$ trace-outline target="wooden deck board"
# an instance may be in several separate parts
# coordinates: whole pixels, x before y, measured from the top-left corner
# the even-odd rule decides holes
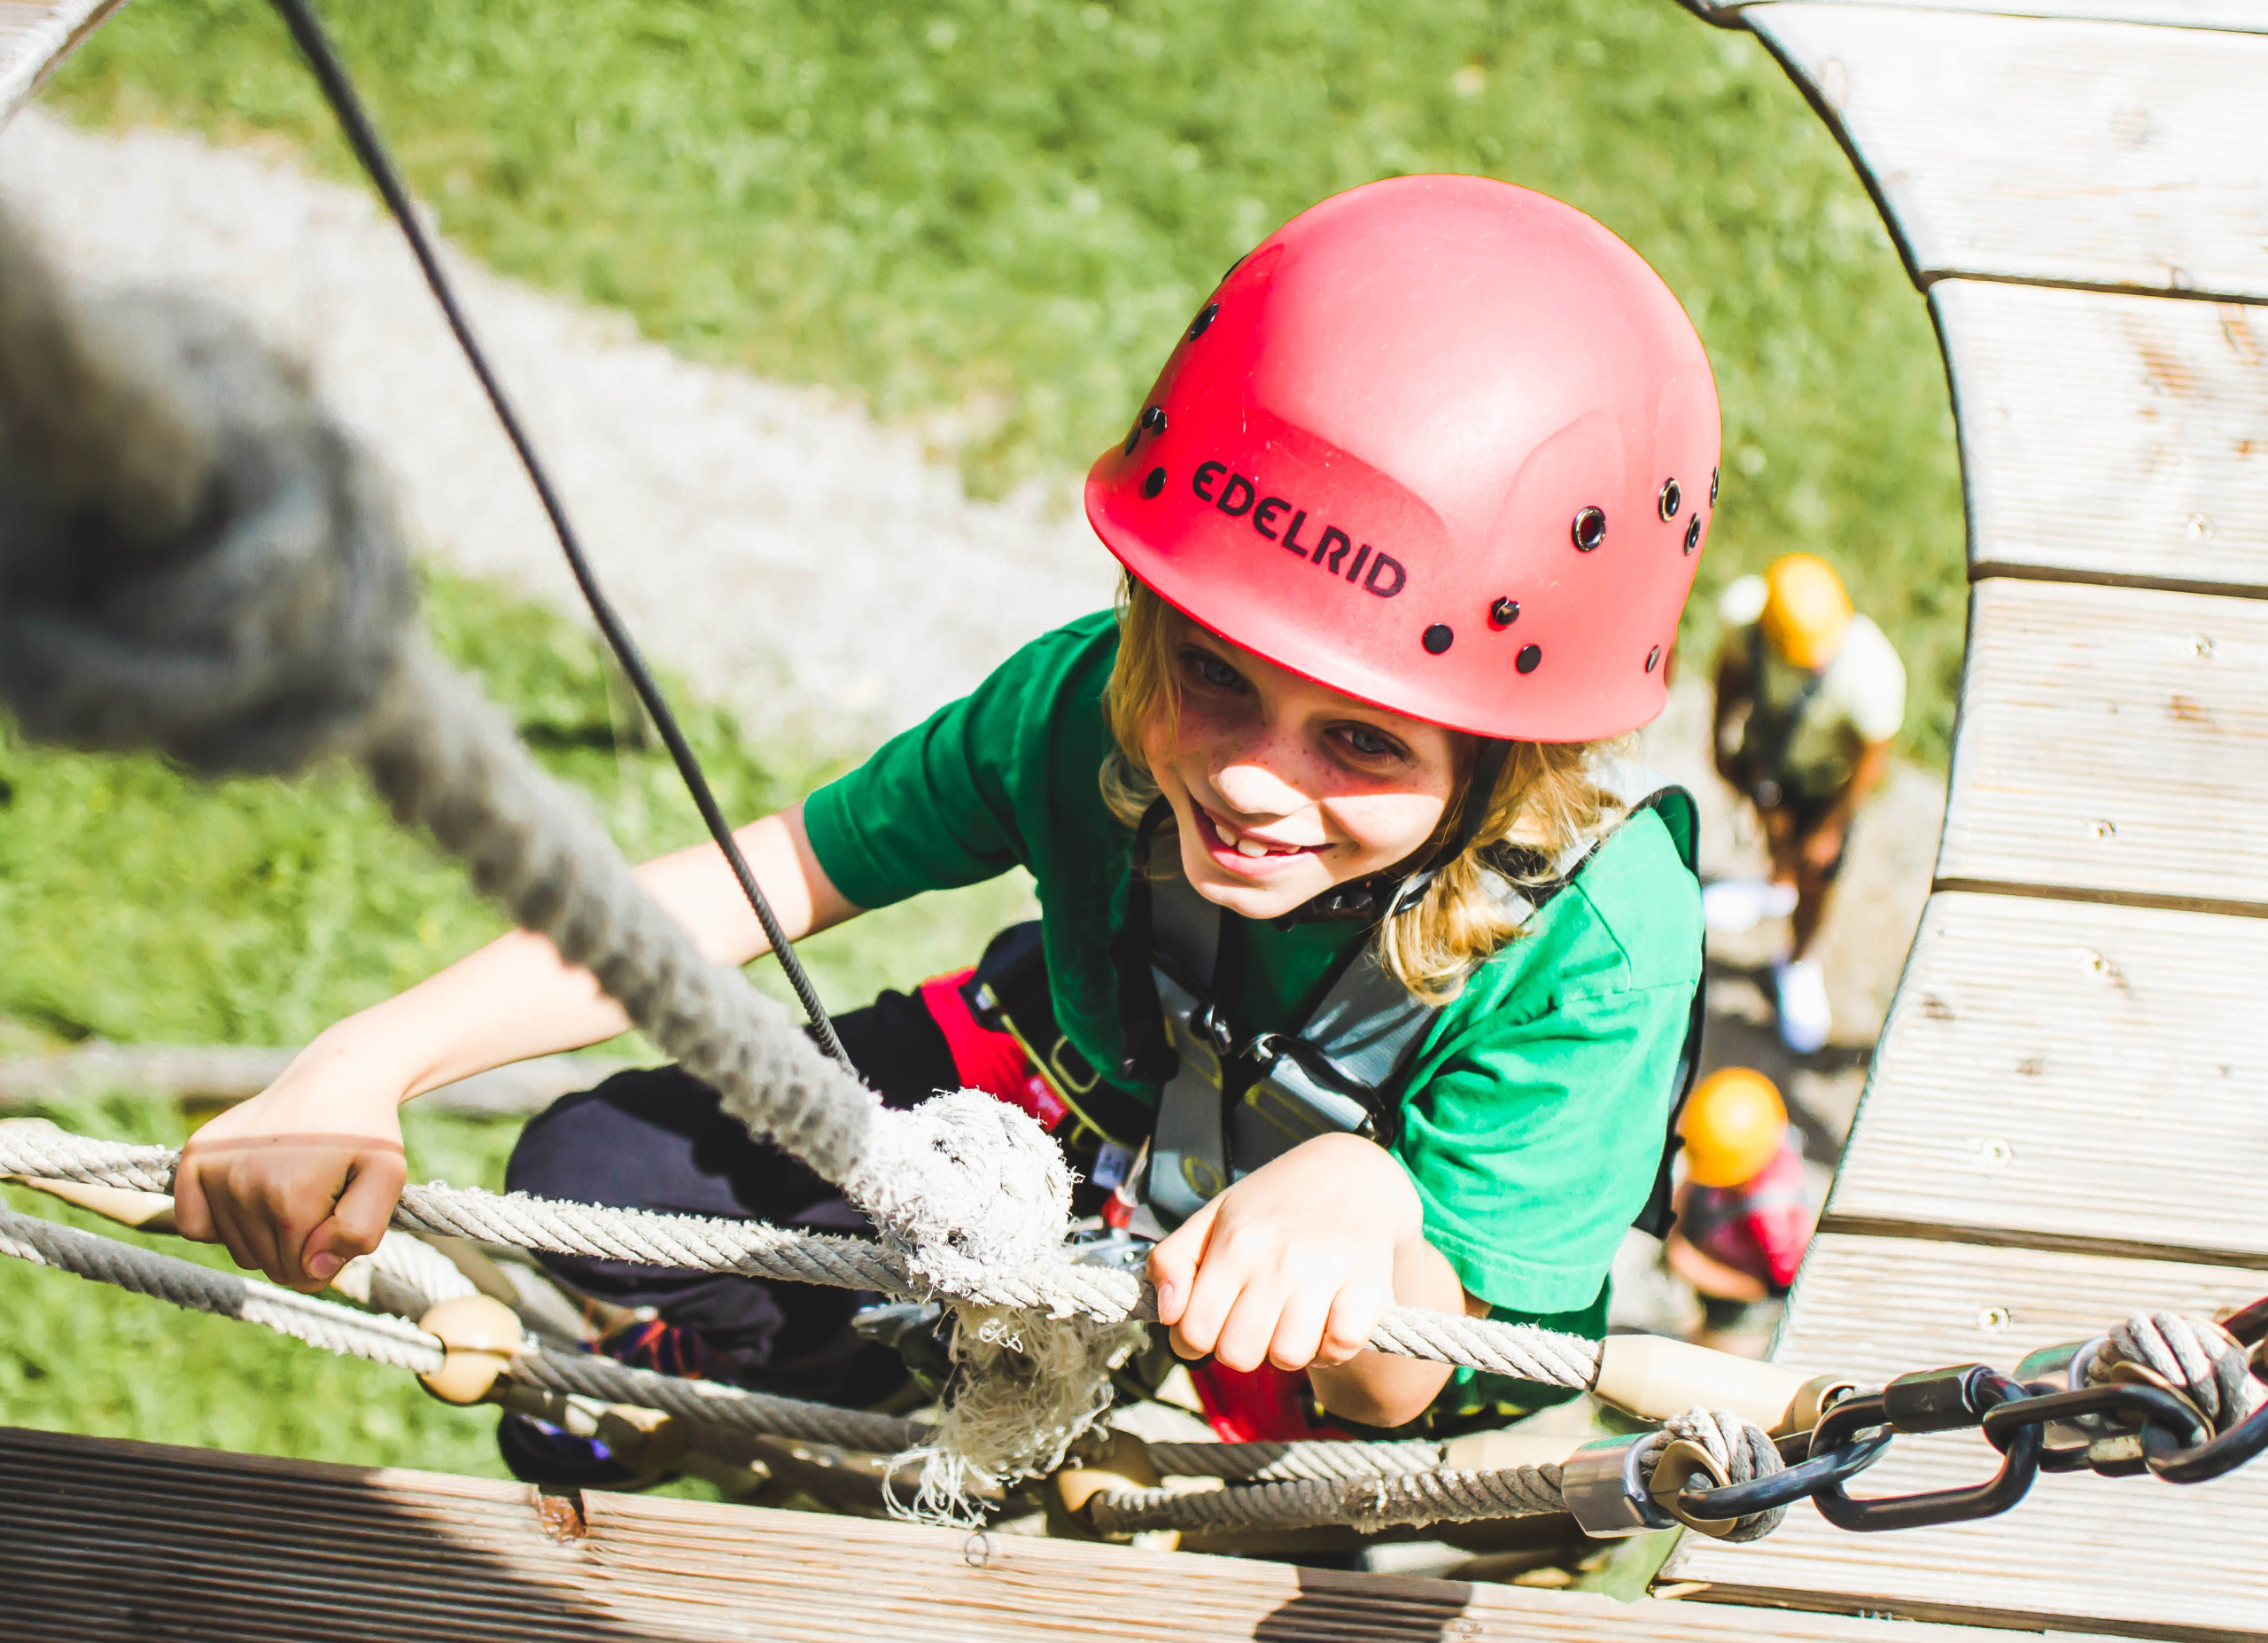
[[[2268,974],[2268,920],[1989,895],[1940,893],[1930,902],[1876,1058],[1825,1223],[1830,1230],[1892,1230],[2049,1247],[2268,1265],[2268,1220],[2260,1211],[2268,1176],[2268,1013],[2260,1010],[2261,977]]]
[[[4,121],[35,93],[39,85],[123,0],[0,0],[0,121]]]
[[[1931,1619],[1955,1618],[2173,1638],[2259,1637],[2268,1609],[2268,1569],[2257,1553],[2268,1532],[2268,1473],[2255,1469],[2186,1490],[2142,1478],[2045,1477],[2014,1512],[1983,1522],[1884,1534],[1849,1534],[1801,1507],[1767,1540],[1735,1547],[1689,1536],[1667,1570],[1671,1578],[1715,1582],[1711,1594],[1738,1601],[1806,1604]],[[1978,1359],[2007,1367],[2033,1348],[2092,1335],[2135,1308],[2169,1308],[2210,1315],[2268,1290],[2268,1272],[1825,1234],[1817,1240],[1796,1288],[1777,1358],[1803,1367],[1845,1371],[1877,1382],[1902,1372]],[[1891,1493],[1983,1481],[1997,1460],[1976,1433],[1902,1439],[1854,1493]]]
[[[562,1638],[625,1643],[871,1643],[879,1636],[990,1643],[1009,1636],[1202,1643],[1260,1638],[1283,1643],[1421,1643],[1425,1639],[1581,1643],[1723,1643],[1767,1636],[1804,1643],[1981,1643],[1969,1631],[1662,1601],[1631,1604],[1504,1587],[1306,1571],[1258,1561],[1174,1554],[680,1501],[597,1495],[549,1504],[549,1533],[535,1491],[524,1486],[408,1472],[369,1470],[0,1429],[0,1631],[14,1643],[147,1643],[157,1638],[211,1638],[259,1643],[555,1643]]]
[[[2268,913],[2268,601],[2164,591],[1994,579],[1973,588],[1969,651],[1938,877],[1957,887],[2037,886],[2115,899],[2156,899],[2209,910]]]
[[[1971,572],[2100,576],[2268,592],[2268,310],[2254,305],[2207,303],[1965,280],[1943,280],[1930,292],[1953,386],[1971,525]]]
[[[2256,0],[1930,0],[1926,9],[2034,18],[2134,23],[2178,27],[2268,33],[2268,12]],[[1770,0],[1685,0],[1689,8],[1708,19],[1736,27],[1744,13]],[[1896,4],[1901,9],[1915,9],[1911,0],[1845,0],[1850,4]]]
[[[1835,124],[1883,203],[1917,279],[1954,275],[2268,300],[2268,144],[2260,141],[2261,87],[2268,82],[2268,35],[1788,0],[1749,8],[1742,19],[1773,48]]]

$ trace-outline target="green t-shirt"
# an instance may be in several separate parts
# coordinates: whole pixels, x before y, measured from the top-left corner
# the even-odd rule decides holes
[[[1700,958],[1699,892],[1662,822],[1646,811],[1613,834],[1571,888],[1550,899],[1521,937],[1491,957],[1429,1026],[1411,1064],[1394,1150],[1421,1194],[1429,1240],[1452,1263],[1466,1289],[1503,1314],[1600,1333],[1607,1267],[1654,1181]],[[1115,619],[1104,611],[1029,642],[973,693],[884,745],[862,767],[811,796],[804,816],[818,861],[843,896],[865,909],[985,879],[1021,864],[1035,878],[1054,1006],[1060,1025],[1095,1067],[1112,1070],[1122,1060],[1108,938],[1124,907],[1131,831],[1105,807],[1097,776],[1111,743],[1100,705],[1118,642]],[[1285,929],[1227,916],[1216,985],[1223,1011],[1242,1032],[1298,1027],[1363,929],[1327,923]]]

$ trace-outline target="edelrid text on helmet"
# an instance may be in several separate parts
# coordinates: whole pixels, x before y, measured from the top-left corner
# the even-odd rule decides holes
[[[1573,743],[1621,734],[1653,718],[1666,700],[1664,669],[1715,500],[1719,430],[1715,390],[1698,338],[1666,285],[1629,247],[1574,208],[1505,183],[1466,176],[1420,176],[1377,183],[1324,201],[1278,230],[1226,276],[1175,349],[1127,440],[1096,462],[1086,485],[1090,520],[1130,572],[1194,620],[1271,661],[1387,709],[1490,737]]]

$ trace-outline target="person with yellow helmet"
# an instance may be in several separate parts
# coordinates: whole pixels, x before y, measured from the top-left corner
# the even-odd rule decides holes
[[[1804,1055],[1823,1047],[1833,1026],[1822,971],[1809,954],[1842,860],[1851,819],[1887,773],[1891,746],[1904,720],[1907,681],[1901,661],[1882,628],[1853,607],[1840,577],[1822,558],[1796,552],[1776,559],[1763,576],[1743,577],[1728,587],[1719,603],[1724,635],[1716,672],[1713,741],[1718,770],[1757,808],[1770,853],[1773,877],[1767,886],[1730,881],[1712,886],[1705,909],[1713,929],[1726,932],[1751,926],[1762,917],[1792,914],[1793,946],[1775,969],[1781,1037],[1790,1048]]]
[[[1666,1242],[1665,1258],[1671,1270],[1691,1285],[1703,1302],[1705,1335],[1717,1339],[1741,1331],[1755,1304],[1783,1296],[1793,1280],[1815,1226],[1816,1215],[1806,1182],[1800,1146],[1776,1086],[1759,1071],[1728,1066],[1713,1072],[1695,1087],[1681,1115],[1682,1180],[1675,1199],[1676,1222]]]

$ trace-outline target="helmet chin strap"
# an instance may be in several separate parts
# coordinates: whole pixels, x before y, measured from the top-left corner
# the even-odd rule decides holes
[[[1322,922],[1380,922],[1414,905],[1442,870],[1469,849],[1486,817],[1487,795],[1492,795],[1509,756],[1511,743],[1494,738],[1480,740],[1466,785],[1466,802],[1456,827],[1420,868],[1406,872],[1394,868],[1333,887],[1271,921],[1279,929]]]

